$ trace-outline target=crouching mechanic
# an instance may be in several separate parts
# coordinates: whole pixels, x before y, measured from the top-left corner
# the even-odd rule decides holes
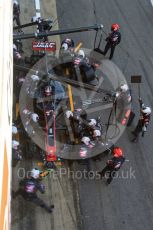
[[[69,119],[71,121],[75,122],[76,126],[77,134],[78,132],[78,137],[82,138],[83,137],[88,136],[86,137],[90,137],[90,139],[95,140],[100,137],[101,137],[101,128],[99,123],[100,122],[95,119],[87,119],[87,115],[86,111],[80,108],[77,109],[76,108],[74,112],[72,112],[69,110],[67,110],[65,114],[67,119]]]
[[[16,192],[13,193],[13,198],[14,198],[18,195],[22,195],[23,198],[27,201],[33,202],[34,203],[39,206],[43,208],[48,212],[51,213],[53,208],[54,208],[54,205],[49,206],[41,199],[37,196],[37,191],[40,191],[42,194],[45,193],[45,187],[44,185],[40,183],[40,172],[39,170],[35,168],[36,169],[32,169],[31,174],[29,178],[26,178],[20,182],[20,184],[21,188]]]
[[[151,112],[151,108],[147,106],[146,107],[142,101],[141,97],[139,100],[140,104],[140,116],[139,120],[135,129],[132,133],[135,137],[132,140],[132,142],[137,142],[139,137],[139,134],[142,133],[142,137],[144,137],[144,135],[147,130],[148,125],[150,121]]]
[[[101,137],[102,133],[102,126],[100,122],[100,119],[98,118],[96,119],[92,118],[94,119],[89,119],[88,122],[87,127],[91,136],[94,140],[97,139],[98,141],[99,137]]]
[[[95,145],[101,136],[101,131],[97,129],[95,129],[93,130],[85,136],[82,137],[81,142],[83,142],[85,145],[90,146],[91,142],[93,146],[94,145]]]
[[[84,50],[82,50],[80,49],[77,55],[74,60],[74,67],[78,66],[79,68],[82,80],[82,82],[87,83],[94,85],[97,85],[98,83],[98,79],[95,72],[97,67],[97,64],[95,63],[90,63],[89,59],[85,54]],[[80,74],[78,77],[76,74],[75,78],[77,78],[74,80],[80,80]]]
[[[38,114],[31,112],[29,109],[25,108],[27,109],[23,109],[21,115],[22,113],[22,120],[26,131],[30,134],[35,134],[37,126],[38,126],[39,117]]]
[[[83,132],[79,134],[81,134],[80,137],[82,137],[81,140],[82,146],[81,144],[80,152],[80,156],[83,157],[87,156],[88,152],[89,149],[89,151],[93,149],[92,148],[96,147],[96,146],[99,142],[100,137],[101,139],[101,131],[98,129],[91,129],[90,131],[86,132],[88,130],[82,130]]]
[[[122,105],[126,106],[130,104],[132,100],[131,93],[131,91],[126,83],[121,84],[120,86],[116,91],[115,95],[114,95],[118,101],[121,101]]]
[[[76,109],[75,108],[74,112],[73,112],[69,110],[68,109],[65,113],[66,120],[67,118],[70,122],[71,129],[73,130],[75,138],[79,139],[83,136],[81,136],[82,131],[83,133],[85,128],[85,124],[87,121],[87,115],[86,111],[80,108]]]
[[[117,147],[114,147],[112,151],[113,157],[113,158],[107,161],[107,163],[106,167],[101,171],[97,173],[102,177],[100,178],[105,177],[106,173],[109,173],[107,179],[107,183],[110,184],[114,177],[116,173],[121,167],[125,160],[125,157],[123,155],[123,150],[119,147],[115,146]]]

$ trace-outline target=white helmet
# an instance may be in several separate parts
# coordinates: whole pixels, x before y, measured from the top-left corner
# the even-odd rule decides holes
[[[36,168],[35,168],[31,170],[31,177],[35,179],[38,179],[40,174],[40,171]]]
[[[89,124],[88,122],[89,126],[95,126],[97,123],[96,119],[90,119],[90,120]]]
[[[101,134],[100,130],[94,130],[93,135],[95,137],[100,137],[101,135]]]
[[[25,78],[22,77],[18,79],[18,84],[21,85],[25,82]]]
[[[89,137],[84,137],[86,136],[82,137],[81,142],[82,142],[86,145],[89,145],[90,141],[91,141]]]
[[[143,107],[145,108],[141,108],[143,109],[141,110],[143,114],[144,112],[146,115],[150,115],[151,113],[151,108],[149,107]]]
[[[19,145],[19,142],[15,140],[12,140],[12,147],[13,149],[17,149]]]
[[[36,113],[32,113],[31,116],[32,121],[36,123],[39,119],[39,117]]]
[[[22,113],[26,115],[30,114],[30,111],[27,109],[25,109],[21,112],[24,112]]]
[[[122,84],[120,87],[120,88],[122,92],[126,92],[128,89],[128,85],[126,84]]]
[[[78,52],[78,56],[84,58],[85,58],[85,54],[83,50],[79,50]]]
[[[16,126],[12,126],[12,134],[17,134],[18,132],[18,131]]]
[[[31,75],[31,79],[34,81],[39,81],[39,76],[35,75]]]
[[[64,50],[68,50],[68,44],[64,43],[63,42],[62,47]]]
[[[73,113],[69,110],[68,111],[67,110],[65,114],[67,119],[70,119],[68,118],[73,117]]]
[[[19,5],[19,3],[15,0],[13,1],[13,5]]]
[[[31,22],[37,22],[40,17],[38,16],[33,16],[31,20]]]
[[[14,43],[13,45],[13,49],[17,51],[17,47]]]

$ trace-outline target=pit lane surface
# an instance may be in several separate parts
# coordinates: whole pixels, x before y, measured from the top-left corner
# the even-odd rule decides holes
[[[61,0],[57,2],[57,9],[59,20],[59,24],[60,28],[70,28],[88,25],[98,22],[104,24],[104,30],[108,33],[110,30],[110,25],[115,22],[119,23],[121,27],[122,38],[122,42],[116,49],[113,61],[116,63],[123,72],[132,89],[133,97],[133,108],[136,113],[136,117],[134,122],[133,127],[128,128],[118,142],[124,149],[127,160],[123,167],[124,179],[115,179],[111,185],[107,186],[104,181],[93,179],[89,180],[85,178],[77,180],[80,200],[80,225],[79,230],[103,230],[132,230],[136,229],[143,230],[152,230],[153,222],[153,198],[152,194],[153,188],[153,181],[152,177],[153,171],[153,154],[152,141],[153,137],[152,128],[153,122],[151,121],[147,132],[144,138],[140,138],[139,143],[134,144],[129,142],[132,137],[130,133],[136,123],[139,116],[138,99],[138,94],[137,85],[130,85],[130,79],[131,75],[142,75],[143,78],[141,86],[141,96],[145,103],[149,105],[153,108],[153,83],[152,79],[153,65],[153,50],[152,39],[153,33],[152,29],[153,13],[153,9],[149,0],[111,0],[81,1],[83,0],[73,1]],[[76,43],[82,41],[86,48],[93,48],[94,33],[81,33],[71,36]],[[91,170],[97,170],[102,169],[108,157],[106,157],[100,162],[91,162]],[[77,169],[83,171],[84,167],[76,165]],[[105,45],[104,39],[101,48]],[[64,17],[60,17],[64,11]],[[130,171],[135,173],[130,175]]]

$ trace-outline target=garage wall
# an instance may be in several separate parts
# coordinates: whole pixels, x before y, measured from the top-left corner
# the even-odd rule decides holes
[[[6,229],[10,229],[10,198],[11,166],[11,131],[12,109],[12,87],[13,83],[12,64],[12,0],[0,0],[0,20],[1,24],[0,29],[0,43],[1,47],[0,56],[0,230]]]

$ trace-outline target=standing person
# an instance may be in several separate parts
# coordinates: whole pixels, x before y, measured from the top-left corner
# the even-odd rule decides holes
[[[19,142],[14,139],[12,141],[12,164],[14,168],[18,162],[22,160],[22,151],[21,151]]]
[[[107,183],[110,184],[114,177],[116,173],[121,167],[125,160],[125,157],[123,155],[123,150],[119,147],[115,146],[117,147],[114,147],[112,151],[113,157],[113,158],[107,161],[107,163],[106,167],[101,171],[97,173],[102,177],[100,178],[105,177],[106,173],[109,173],[107,180]]]
[[[32,169],[31,174],[32,175],[28,178],[26,178],[20,182],[20,184],[21,188],[16,192],[13,193],[13,198],[14,198],[18,195],[22,195],[23,197],[26,201],[30,201],[43,208],[50,213],[51,213],[53,208],[54,208],[54,205],[49,206],[41,199],[37,196],[37,191],[39,191],[43,194],[45,192],[45,188],[43,184],[40,183],[40,172],[39,170],[35,168],[36,169]]]
[[[18,2],[19,1],[14,0],[13,3],[13,21],[16,21],[17,26],[21,26],[20,19],[20,6]]]
[[[107,43],[105,47],[104,51],[102,51],[98,48],[97,48],[94,50],[104,55],[105,56],[110,48],[111,50],[109,59],[112,59],[114,54],[115,48],[121,41],[121,33],[119,32],[120,26],[117,24],[112,24],[111,28],[111,32],[105,40],[107,41]]]
[[[45,33],[50,31],[51,30],[53,21],[50,19],[45,19],[41,17],[37,16],[33,16],[35,17],[32,17],[31,22],[33,22],[37,23],[37,33]],[[48,41],[48,37],[46,35],[42,38],[44,42],[47,42]]]
[[[139,100],[140,104],[140,116],[139,120],[135,129],[132,133],[134,135],[134,139],[133,137],[132,142],[137,142],[139,137],[139,134],[142,133],[142,137],[144,137],[144,134],[147,130],[148,125],[150,120],[151,110],[151,108],[150,107],[146,107],[142,101],[141,97]]]
[[[15,64],[20,64],[22,59],[22,57],[19,51],[18,50],[16,45],[14,43],[13,45],[13,60]]]
[[[92,84],[93,85],[97,85],[98,83],[98,82],[95,71],[96,71],[96,66],[90,63],[89,59],[85,54],[83,50],[79,50],[78,55],[79,60],[80,58],[79,62],[78,66],[79,66],[81,77],[82,75],[82,81],[86,83]],[[78,59],[77,59],[74,61],[74,65],[76,61],[76,63],[77,65]],[[79,81],[79,78],[78,79]]]
[[[12,127],[12,136],[18,134],[18,130],[15,124],[13,122]]]
[[[29,125],[31,125],[35,123],[36,125],[38,123],[39,119],[39,118],[38,114],[32,112],[28,109],[26,108],[22,110],[22,117],[24,124],[25,128]]]

